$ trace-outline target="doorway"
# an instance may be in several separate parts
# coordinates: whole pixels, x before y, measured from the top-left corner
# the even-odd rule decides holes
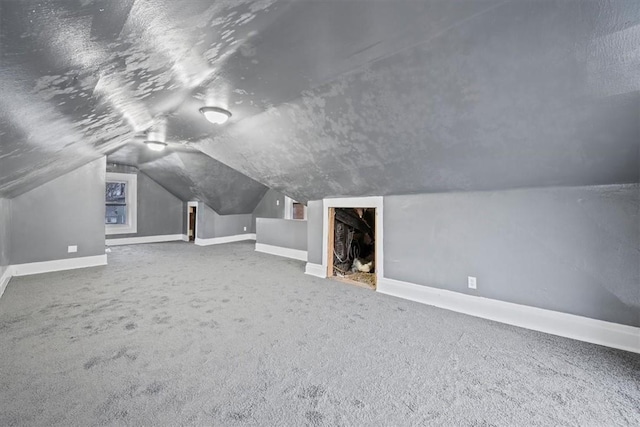
[[[188,242],[195,242],[197,234],[197,212],[198,202],[188,202],[187,209],[187,238]]]
[[[196,211],[197,207],[189,207],[189,223],[188,232],[189,242],[191,242],[195,241],[195,231]]]
[[[332,207],[328,210],[329,215],[328,222],[329,228],[328,233],[327,276],[340,281],[375,290],[377,285],[376,274],[376,208],[360,207],[353,208],[343,207]]]

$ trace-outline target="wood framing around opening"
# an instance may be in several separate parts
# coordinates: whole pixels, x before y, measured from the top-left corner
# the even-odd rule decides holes
[[[343,222],[346,217],[340,215],[340,210],[351,208],[341,208],[331,207],[328,209],[329,219],[329,224],[327,248],[328,250],[327,259],[328,263],[327,267],[326,276],[330,278],[338,280],[342,282],[359,286],[368,289],[376,290],[376,284],[372,285],[368,283],[356,280],[346,272],[343,276],[336,273],[335,260],[336,256],[335,252],[336,236],[336,222]],[[376,249],[378,244],[375,234],[377,228],[374,223],[373,234],[374,243],[373,248],[373,259],[376,260]],[[357,208],[355,209],[373,210],[375,217],[377,212],[376,208]],[[348,227],[358,227],[353,223],[344,222]],[[338,270],[342,272],[339,268]]]
[[[374,208],[376,217],[375,228],[375,260],[376,282],[378,285],[384,276],[384,266],[383,261],[384,257],[383,210],[383,197],[361,197],[357,198],[335,198],[323,199],[323,239],[322,266],[328,277],[333,276],[333,248],[329,248],[333,241],[335,210],[331,208]],[[330,210],[334,212],[330,216]]]
[[[333,270],[334,266],[333,258],[334,248],[335,238],[334,240],[335,230],[335,208],[328,208],[328,228],[329,226],[327,237],[328,240],[327,245],[327,277],[331,277],[335,275]]]
[[[197,232],[198,220],[199,210],[198,206],[199,202],[195,201],[190,201],[188,202],[187,203],[187,233],[188,235],[189,221],[189,214],[192,207],[196,209],[196,214],[194,228],[193,232],[194,234],[194,241],[193,239],[194,243],[196,238],[197,240]]]
[[[377,288],[372,286],[367,283],[354,280],[350,279],[347,277],[334,276],[330,278],[338,281],[348,284],[360,287],[371,290],[377,290],[375,289]]]

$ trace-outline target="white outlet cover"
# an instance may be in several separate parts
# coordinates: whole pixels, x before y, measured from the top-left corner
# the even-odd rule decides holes
[[[68,248],[68,253],[76,253],[77,251],[77,245],[69,245]]]
[[[276,200],[276,205],[279,206],[279,200]]]
[[[470,276],[468,276],[468,288],[473,289],[477,289],[477,281],[476,277]]]
[[[245,231],[247,231],[247,227],[245,225],[244,230]]]

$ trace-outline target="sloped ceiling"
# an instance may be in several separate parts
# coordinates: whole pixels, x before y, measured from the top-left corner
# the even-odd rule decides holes
[[[383,1],[261,0],[41,1],[0,2],[2,63],[0,71],[0,195],[12,196],[105,153],[125,164],[134,164],[185,200],[198,196],[215,208],[226,197],[257,198],[266,185],[300,200],[337,196],[490,189],[558,185],[582,185],[639,182],[640,167],[639,88],[640,3],[634,0],[570,2],[562,0],[413,0]],[[168,152],[157,159],[141,153],[133,136],[162,122]],[[204,121],[197,109],[206,104],[225,107],[234,113],[228,124],[219,128]],[[237,213],[252,204],[233,201],[226,213]],[[216,160],[191,152],[194,148]],[[221,163],[239,172],[229,172]]]
[[[271,1],[228,0],[212,2],[208,0],[169,1],[101,0],[33,1],[0,1],[0,43],[2,66],[0,72],[0,196],[13,197],[105,154],[111,154],[137,142],[134,136],[162,124],[163,138],[179,146],[212,135],[217,130],[202,118],[198,110],[209,98],[219,106],[227,107],[226,94],[209,88],[208,84],[217,80],[229,57],[278,17],[287,4],[278,5]],[[198,184],[203,200],[213,201],[220,197],[219,190],[209,191],[205,183],[215,179],[217,188],[234,188],[233,194],[247,196],[262,193],[267,189],[239,173],[222,172],[218,162],[202,161],[202,156],[181,154],[174,150],[179,162],[171,163],[167,157],[163,163],[176,169],[184,164],[184,175],[203,179]],[[242,212],[247,203],[229,203]],[[242,118],[241,109],[233,109],[235,118]],[[184,200],[192,199],[193,193],[180,194]],[[122,163],[137,165],[137,158]],[[166,188],[171,186],[169,182],[161,182]]]
[[[220,162],[196,150],[171,148],[161,153],[150,151],[140,142],[126,145],[107,157],[107,162],[122,165],[135,166],[170,192],[184,201],[198,200],[203,202],[220,214],[241,214],[252,213],[266,192],[268,188]]]
[[[201,150],[276,189],[302,200],[345,195],[367,195],[638,182],[640,134],[637,70],[640,38],[640,3],[618,2],[513,1],[499,2],[431,2],[421,11],[411,11],[415,20],[399,18],[394,37],[376,34],[369,41],[380,41],[361,52],[355,45],[343,65],[357,56],[370,55],[363,65],[303,92],[301,96],[239,122],[200,146]],[[335,8],[343,21],[357,22],[369,10],[370,33],[381,33],[385,16],[392,18],[400,13],[356,3],[342,9],[325,2],[313,7],[300,6],[298,19],[311,25],[307,32],[296,33],[297,54],[286,67],[298,70],[315,57],[313,46],[333,46],[341,36],[339,28],[333,29],[326,19],[314,25],[311,16],[327,16]],[[286,29],[273,27],[256,46],[258,60],[276,50]],[[275,65],[263,74],[279,76],[281,67]],[[381,17],[370,12],[380,9]]]

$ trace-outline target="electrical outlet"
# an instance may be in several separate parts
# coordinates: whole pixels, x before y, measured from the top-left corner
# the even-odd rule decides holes
[[[279,206],[279,200],[280,199],[276,200],[276,205]]]
[[[68,253],[76,253],[77,251],[77,245],[69,245],[68,248]]]
[[[245,225],[244,230],[245,231],[247,231],[247,227]]]
[[[473,289],[477,289],[477,281],[476,277],[468,276],[468,288]]]

